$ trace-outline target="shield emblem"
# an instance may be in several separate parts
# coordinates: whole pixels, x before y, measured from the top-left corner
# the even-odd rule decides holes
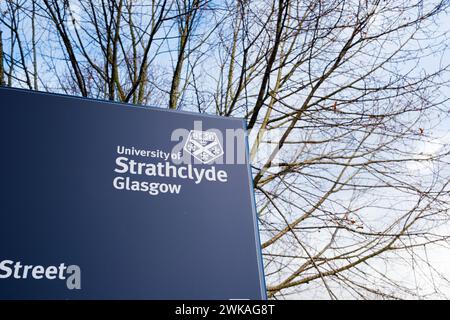
[[[184,148],[184,150],[203,163],[208,163],[222,156],[223,154],[223,150],[218,137],[217,137],[216,133],[212,132],[193,130],[191,130]]]

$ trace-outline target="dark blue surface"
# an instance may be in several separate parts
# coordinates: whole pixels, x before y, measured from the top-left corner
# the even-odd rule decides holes
[[[177,128],[193,129],[194,121],[202,120],[204,129],[244,128],[242,120],[135,107],[118,104],[4,88],[0,88],[0,166],[1,170],[0,233],[0,261],[7,259],[35,265],[58,265],[62,262],[81,266],[82,290],[68,290],[63,280],[0,279],[0,299],[265,299],[263,279],[248,165],[215,165],[217,170],[223,169],[228,172],[228,183],[203,182],[197,186],[193,181],[169,178],[158,178],[158,182],[182,184],[182,192],[178,195],[165,194],[151,196],[144,192],[119,191],[112,187],[112,180],[119,175],[114,172],[117,145],[168,151],[178,142],[170,142],[171,132]],[[132,157],[148,163],[152,160]],[[212,165],[194,165],[207,169]]]

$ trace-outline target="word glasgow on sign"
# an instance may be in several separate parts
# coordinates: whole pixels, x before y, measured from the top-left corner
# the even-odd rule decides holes
[[[0,299],[266,299],[256,213],[248,161],[244,120],[148,108],[0,87],[0,166],[7,169],[2,172],[0,211]]]

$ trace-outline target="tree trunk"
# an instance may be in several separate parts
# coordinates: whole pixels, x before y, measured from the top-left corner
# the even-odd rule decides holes
[[[0,86],[4,86],[5,85],[4,76],[3,57],[3,48],[2,35],[2,31],[0,31]]]
[[[32,44],[33,64],[33,80],[34,90],[39,90],[38,83],[38,76],[37,57],[37,53],[36,32],[36,27],[35,23],[36,19],[36,12],[35,1],[33,1],[32,6],[32,26],[31,24],[32,32]]]

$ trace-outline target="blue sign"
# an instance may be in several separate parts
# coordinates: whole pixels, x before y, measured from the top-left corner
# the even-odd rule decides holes
[[[0,299],[266,299],[256,214],[246,144],[245,124],[243,120],[136,106],[0,87],[1,200],[0,205]]]

